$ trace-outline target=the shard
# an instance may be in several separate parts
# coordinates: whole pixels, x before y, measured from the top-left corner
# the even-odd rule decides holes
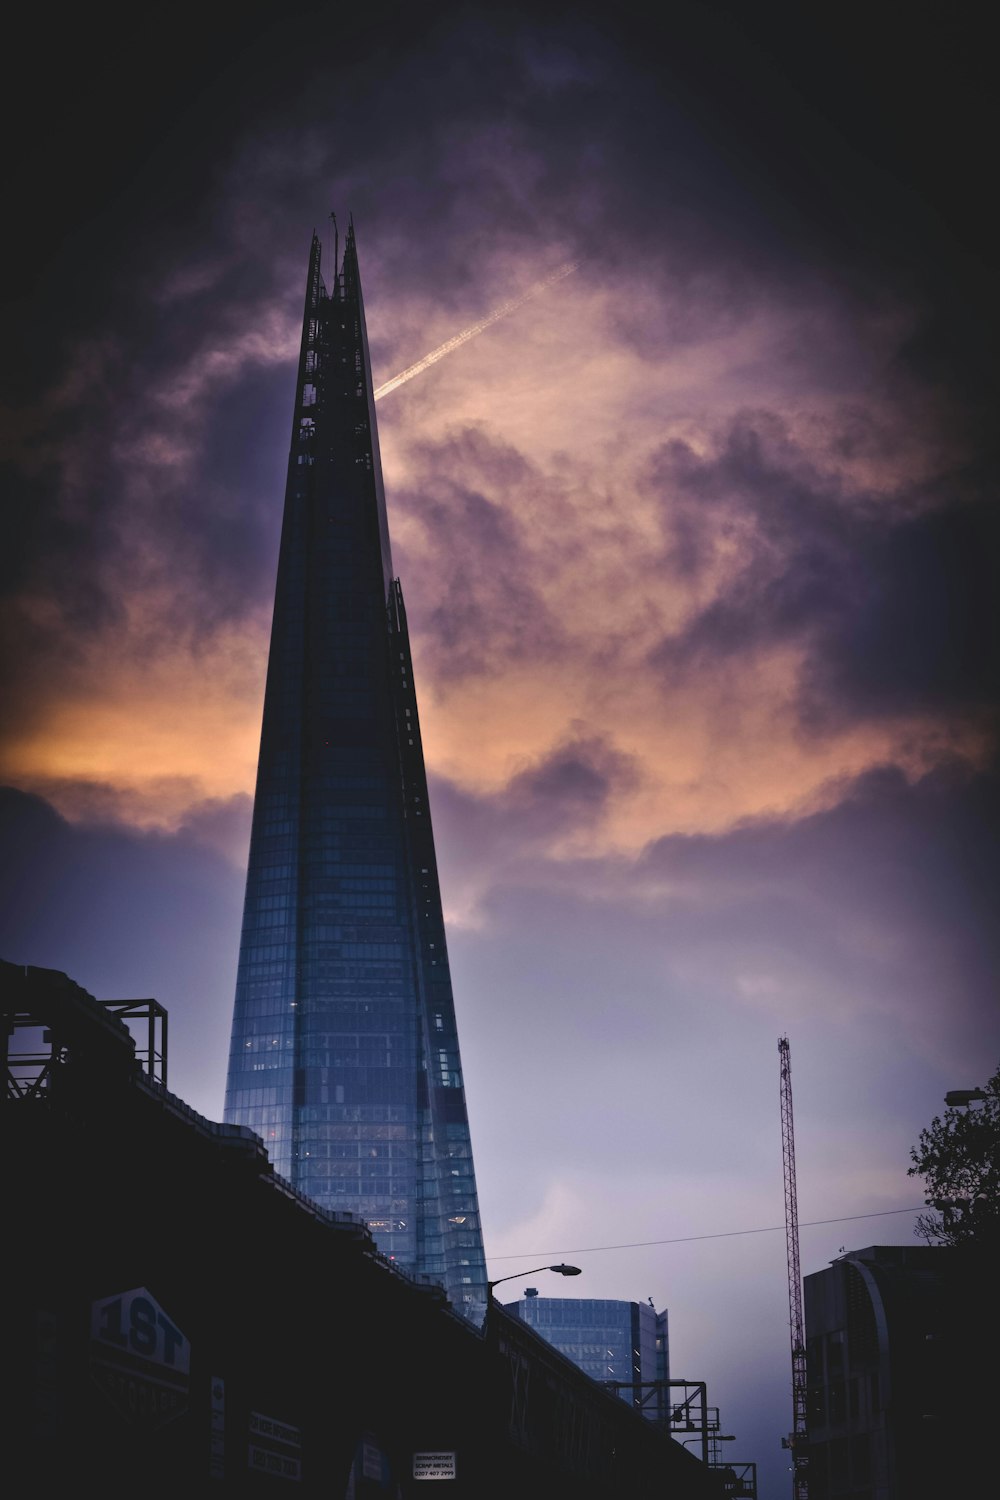
[[[441,1282],[457,1310],[476,1321],[486,1304],[486,1272],[411,658],[401,587],[393,575],[357,251],[352,227],[328,287],[321,277],[321,241],[312,238],[263,716],[227,1088],[225,1121],[249,1126],[263,1138],[277,1171],[324,1208],[354,1212],[368,1222],[380,1249],[407,1269]]]

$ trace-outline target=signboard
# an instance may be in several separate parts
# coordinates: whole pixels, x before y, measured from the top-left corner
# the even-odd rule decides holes
[[[413,1454],[413,1480],[452,1480],[456,1478],[456,1452],[419,1452]]]
[[[145,1287],[139,1288],[94,1301],[91,1306],[91,1341],[90,1364],[92,1376],[128,1423],[148,1429],[160,1427],[188,1410],[191,1348],[190,1343]]]
[[[302,1476],[301,1457],[301,1430],[281,1421],[256,1412],[251,1412],[249,1425],[250,1439],[248,1454],[248,1466],[253,1472],[300,1482]]]

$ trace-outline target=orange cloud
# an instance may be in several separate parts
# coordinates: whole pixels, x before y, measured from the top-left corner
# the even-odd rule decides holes
[[[382,452],[394,540],[412,617],[425,745],[431,770],[474,792],[495,792],[583,725],[635,760],[637,781],[616,789],[599,822],[554,838],[555,853],[637,848],[660,832],[723,829],[743,819],[819,806],[839,779],[891,761],[915,777],[946,756],[982,757],[985,735],[973,719],[911,711],[831,725],[822,735],[805,733],[798,710],[809,648],[796,638],[756,640],[736,660],[669,676],[655,655],[740,587],[748,556],[763,557],[777,579],[784,564],[781,539],[735,488],[709,512],[652,476],[655,455],[676,444],[706,469],[718,461],[726,425],[749,408],[782,413],[781,444],[807,466],[828,507],[865,505],[890,515],[928,504],[926,482],[952,455],[917,394],[897,391],[888,372],[908,322],[905,309],[890,309],[877,325],[860,326],[821,285],[763,287],[740,301],[707,275],[681,286],[655,268],[612,284],[584,265],[380,404]],[[71,813],[73,782],[118,787],[128,819],[171,827],[195,801],[252,791],[270,600],[189,632],[178,626],[185,580],[172,598],[156,535],[143,540],[165,478],[191,484],[214,439],[203,405],[255,367],[292,364],[299,334],[285,310],[258,312],[250,332],[216,331],[153,381],[111,450],[126,477],[121,527],[136,571],[114,577],[119,620],[80,641],[73,670],[5,742],[0,768],[16,785],[51,789]],[[454,317],[418,298],[374,302],[372,341],[397,368],[454,332]],[[467,315],[538,279],[535,252],[484,264]],[[22,606],[40,622],[56,599],[40,595]]]

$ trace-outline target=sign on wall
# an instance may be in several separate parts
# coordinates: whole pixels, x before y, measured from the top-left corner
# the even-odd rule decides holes
[[[248,1465],[253,1472],[300,1482],[302,1476],[301,1453],[301,1432],[299,1428],[257,1412],[250,1412],[250,1440],[248,1454]]]
[[[188,1410],[191,1348],[189,1341],[146,1288],[138,1288],[91,1302],[91,1375],[127,1422],[150,1429],[163,1425]]]
[[[418,1452],[413,1454],[413,1480],[452,1480],[456,1478],[456,1452],[436,1452]]]

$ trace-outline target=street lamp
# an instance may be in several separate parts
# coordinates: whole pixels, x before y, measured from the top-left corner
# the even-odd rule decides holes
[[[965,1090],[952,1090],[946,1094],[944,1103],[950,1107],[968,1107],[972,1101],[981,1101],[986,1099],[986,1092],[980,1088]]]
[[[563,1263],[555,1265],[544,1266],[515,1273],[488,1282],[488,1298],[492,1300],[494,1287],[502,1282],[520,1277],[534,1275],[541,1271],[550,1271],[565,1276],[576,1276],[582,1273],[580,1268]]]

